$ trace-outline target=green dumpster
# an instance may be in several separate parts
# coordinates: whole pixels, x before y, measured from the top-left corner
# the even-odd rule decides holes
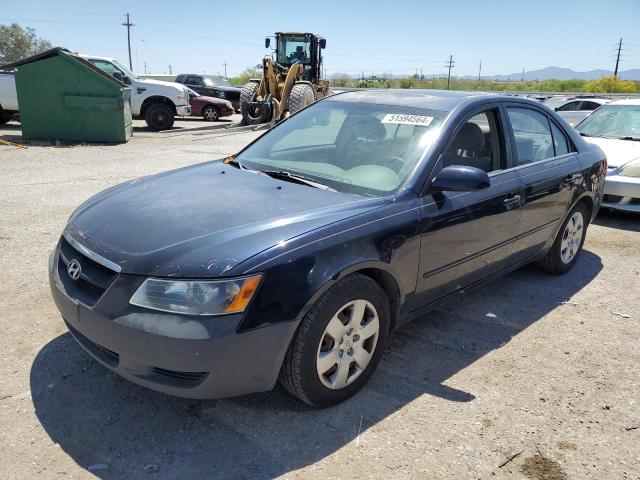
[[[99,69],[89,62],[61,48],[56,48],[35,56],[1,67],[17,69],[15,76],[19,110],[23,138],[27,140],[60,140],[90,142],[121,143],[127,142],[133,132],[130,102],[131,91],[126,85]]]

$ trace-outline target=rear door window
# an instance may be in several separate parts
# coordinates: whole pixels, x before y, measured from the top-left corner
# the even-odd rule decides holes
[[[555,153],[556,156],[564,155],[569,153],[573,150],[570,147],[570,143],[565,135],[558,126],[551,122],[551,128],[553,137]]]
[[[549,120],[546,116],[539,112],[528,108],[520,107],[507,107],[507,111],[515,139],[517,154],[516,165],[518,166],[554,157],[555,153]]]

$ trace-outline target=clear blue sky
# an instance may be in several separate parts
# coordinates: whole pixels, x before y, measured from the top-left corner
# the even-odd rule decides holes
[[[152,73],[166,73],[171,63],[174,72],[224,73],[223,62],[228,61],[228,76],[236,75],[247,66],[257,64],[265,54],[264,36],[275,31],[308,31],[320,34],[327,38],[325,65],[328,75],[339,72],[411,74],[423,68],[425,74],[444,72],[444,62],[453,54],[455,63],[454,75],[477,75],[480,60],[483,75],[511,73],[551,66],[567,67],[582,71],[599,68],[614,69],[616,41],[622,36],[624,48],[621,69],[640,68],[640,0],[579,1],[543,0],[524,2],[481,0],[436,1],[420,0],[352,1],[348,0],[317,2],[307,0],[276,2],[245,0],[172,2],[141,0],[130,2],[115,0],[104,2],[40,0],[0,0],[0,24],[17,23],[35,28],[38,34],[56,45],[85,53],[114,57],[127,64],[126,28],[120,25],[128,11],[135,26],[132,30],[133,68],[141,73],[145,62]]]

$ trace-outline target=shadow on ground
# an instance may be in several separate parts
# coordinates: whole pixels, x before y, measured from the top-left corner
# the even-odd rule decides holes
[[[610,211],[607,209],[601,209],[593,222],[595,225],[629,231],[640,232],[640,214],[630,212]]]
[[[32,398],[37,416],[50,437],[83,468],[97,464],[106,464],[109,468],[92,472],[102,478],[149,478],[144,466],[157,466],[156,478],[272,478],[309,465],[331,454],[356,438],[362,417],[362,432],[422,395],[438,396],[445,402],[468,402],[476,400],[474,392],[454,389],[444,384],[450,377],[501,346],[586,286],[602,269],[600,257],[585,250],[573,271],[562,277],[546,275],[528,266],[475,292],[462,295],[447,305],[415,321],[394,334],[378,370],[366,387],[349,401],[327,410],[310,410],[278,388],[271,392],[218,401],[195,401],[176,398],[146,390],[120,379],[88,357],[67,333],[56,338],[42,348],[33,363],[30,377]]]

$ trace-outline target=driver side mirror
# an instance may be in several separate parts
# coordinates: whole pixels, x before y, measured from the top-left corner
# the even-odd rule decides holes
[[[266,37],[268,38],[265,38],[265,48],[269,48],[270,44],[270,38]]]
[[[326,47],[326,39],[323,38],[319,40],[319,43],[320,49],[325,49]]]
[[[487,173],[483,170],[474,167],[458,165],[452,165],[444,168],[439,172],[433,180],[431,186],[432,190],[437,191],[455,191],[462,192],[483,190],[490,187],[490,180]]]

